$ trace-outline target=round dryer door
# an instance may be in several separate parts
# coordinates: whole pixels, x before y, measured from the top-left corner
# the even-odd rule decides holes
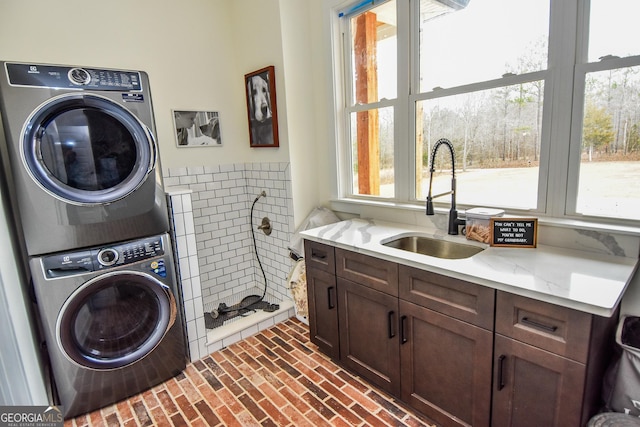
[[[150,130],[124,107],[104,97],[86,94],[66,94],[51,99],[34,111],[27,121],[22,133],[21,154],[28,172],[40,187],[51,195],[67,203],[82,205],[106,204],[122,199],[141,186],[155,166],[156,156],[156,147]]]
[[[167,286],[147,274],[130,272],[116,272],[99,276],[84,284],[71,295],[64,304],[58,317],[57,326],[58,343],[66,356],[72,361],[81,366],[95,369],[115,369],[129,365],[143,358],[155,348],[175,321],[177,311],[175,299]]]

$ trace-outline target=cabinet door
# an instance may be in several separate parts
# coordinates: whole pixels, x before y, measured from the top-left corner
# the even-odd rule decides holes
[[[338,299],[336,283],[336,277],[332,274],[313,268],[307,268],[306,272],[307,278],[307,288],[309,315],[309,324],[310,338],[311,342],[317,345],[322,352],[337,360],[339,359]]]
[[[585,366],[577,362],[503,336],[496,334],[495,343],[495,373],[492,426],[497,427],[511,426],[526,427],[565,427],[580,426],[584,384]]]
[[[401,318],[400,335],[402,399],[440,425],[447,426],[489,426],[490,419],[493,333],[489,331],[420,306],[400,300]]]
[[[345,279],[338,278],[340,335],[340,359],[344,365],[375,385],[392,394],[399,395],[400,389],[399,373],[398,322],[398,298],[389,295],[355,283]]]

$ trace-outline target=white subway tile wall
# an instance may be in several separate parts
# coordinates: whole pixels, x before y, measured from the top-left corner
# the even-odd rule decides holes
[[[189,348],[189,357],[192,362],[210,353],[207,350],[207,338],[204,319],[204,313],[197,255],[197,248],[193,223],[192,198],[191,190],[184,188],[173,188],[167,191],[171,230],[175,246],[175,256],[182,296]]]
[[[234,304],[248,294],[263,294],[264,280],[254,252],[249,217],[251,205],[256,197],[264,190],[267,195],[256,202],[251,223],[254,230],[257,248],[267,279],[268,286],[265,300],[273,304],[292,299],[285,279],[293,265],[287,248],[294,230],[289,163],[242,163],[236,164],[163,169],[165,187],[169,190],[175,226],[176,243],[181,255],[186,248],[187,258],[179,258],[183,281],[183,287],[189,287],[184,282],[191,282],[191,289],[184,290],[186,315],[204,316],[203,307],[214,305],[219,301]],[[256,229],[266,215],[272,224],[272,233],[268,236]],[[204,328],[204,319],[196,317],[187,321],[187,328],[193,330]],[[190,197],[180,194],[179,200],[171,194],[174,188],[190,189]],[[202,350],[204,343],[201,333],[197,330],[198,348]],[[195,270],[199,271],[197,283],[201,289],[195,291]],[[186,299],[192,294],[199,293],[197,298]],[[189,334],[190,347],[193,347],[192,334]]]

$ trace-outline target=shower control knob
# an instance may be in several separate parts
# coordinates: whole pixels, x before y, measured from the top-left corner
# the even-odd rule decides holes
[[[112,248],[107,248],[99,251],[97,257],[100,264],[104,266],[111,266],[115,264],[118,260],[119,256],[118,252]]]

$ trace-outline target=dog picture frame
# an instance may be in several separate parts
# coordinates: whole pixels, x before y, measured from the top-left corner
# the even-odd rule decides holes
[[[220,130],[220,115],[218,111],[172,110],[177,148],[188,148],[208,146],[222,147],[222,138]]]
[[[275,66],[268,66],[245,75],[245,83],[247,107],[250,142],[250,147],[260,148],[269,147],[279,147],[277,111],[276,101]]]

